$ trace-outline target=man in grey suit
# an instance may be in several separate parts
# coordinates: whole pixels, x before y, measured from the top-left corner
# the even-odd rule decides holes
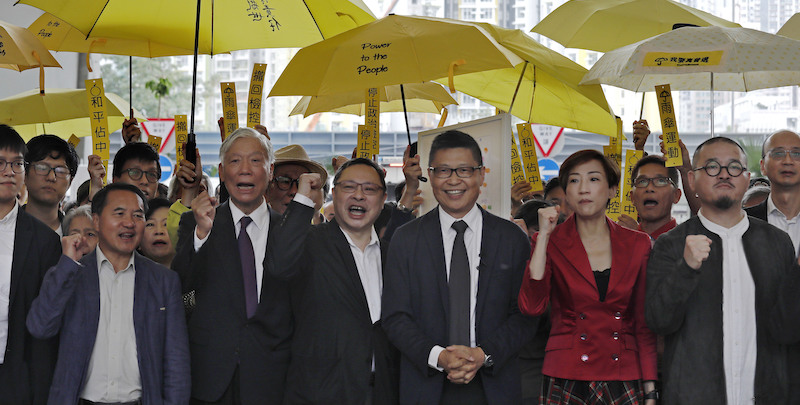
[[[63,237],[63,254],[57,265],[50,269],[45,276],[39,296],[34,301],[27,319],[27,328],[37,338],[48,338],[60,334],[58,359],[48,401],[52,405],[106,403],[155,405],[188,403],[190,387],[188,341],[178,278],[174,272],[136,253],[144,229],[145,195],[134,185],[115,183],[105,187],[95,195],[92,204],[93,222],[99,234],[99,242],[94,252],[82,257],[81,249],[86,240],[79,234]]]

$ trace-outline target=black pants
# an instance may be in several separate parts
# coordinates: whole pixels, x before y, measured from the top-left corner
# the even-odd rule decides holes
[[[455,384],[446,379],[440,402],[440,405],[484,405],[488,404],[484,391],[480,372],[478,372],[472,381],[467,384]]]
[[[240,384],[239,367],[237,365],[232,378],[227,388],[219,400],[211,402],[201,401],[192,397],[190,400],[190,405],[240,405],[242,404],[240,392]]]

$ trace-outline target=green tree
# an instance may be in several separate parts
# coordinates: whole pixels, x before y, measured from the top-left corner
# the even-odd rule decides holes
[[[747,170],[751,172],[751,177],[758,177],[762,176],[760,169],[761,149],[762,145],[760,140],[756,138],[749,137],[745,138],[740,138],[738,141],[747,154]]]
[[[148,81],[145,85],[146,88],[152,92],[154,96],[158,101],[157,117],[160,117],[161,109],[161,102],[162,98],[168,95],[172,84],[167,78],[162,77],[157,80],[159,81],[152,80]]]

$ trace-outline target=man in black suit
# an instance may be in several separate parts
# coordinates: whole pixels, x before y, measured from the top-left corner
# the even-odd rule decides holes
[[[386,267],[382,322],[390,341],[401,351],[400,388],[400,404],[511,404],[520,402],[521,392],[517,355],[521,347],[534,336],[537,319],[521,316],[517,304],[517,296],[530,252],[529,240],[516,224],[487,213],[476,204],[485,175],[479,144],[469,135],[456,131],[448,131],[436,137],[431,147],[428,172],[434,195],[440,206],[397,230],[391,244]]]
[[[23,157],[26,152],[26,144],[16,131],[7,125],[0,124],[0,236],[0,316],[0,405],[46,404],[56,358],[56,339],[41,340],[33,338],[26,329],[25,321],[32,302],[38,295],[45,272],[58,261],[61,249],[58,235],[43,223],[21,210],[17,202],[17,197],[24,183],[25,166]]]
[[[195,291],[196,305],[188,322],[192,373],[192,404],[282,404],[288,364],[292,323],[288,284],[270,277],[266,270],[273,240],[270,230],[281,218],[269,210],[263,195],[272,176],[273,150],[268,139],[251,128],[239,128],[223,142],[220,151],[219,173],[230,194],[230,201],[215,208],[207,191],[199,194],[192,202],[192,212],[183,214],[180,222],[178,250],[172,266],[181,276],[183,292]]]
[[[332,221],[311,228],[315,200],[320,197],[322,183],[319,173],[300,174],[297,193],[289,205],[275,241],[275,265],[270,267],[276,277],[293,280],[292,296],[296,327],[292,345],[292,359],[289,370],[286,397],[289,404],[396,404],[398,400],[398,352],[388,341],[380,322],[383,269],[388,242],[380,239],[373,225],[381,213],[387,196],[383,169],[371,160],[361,158],[347,161],[336,174],[332,193],[335,215]],[[405,161],[404,172],[409,183],[402,201],[410,206],[418,186],[417,177],[422,174],[417,157]],[[397,222],[411,220],[411,213],[395,210],[392,219]]]

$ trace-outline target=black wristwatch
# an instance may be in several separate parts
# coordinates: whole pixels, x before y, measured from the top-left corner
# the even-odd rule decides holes
[[[654,400],[660,400],[660,398],[659,391],[655,389],[645,394],[643,398],[645,400],[653,399]]]
[[[489,354],[485,354],[483,365],[483,367],[492,367],[494,363],[494,361],[493,357]]]
[[[405,213],[409,214],[413,212],[413,207],[407,207],[401,203],[398,202],[397,207],[398,210]]]

